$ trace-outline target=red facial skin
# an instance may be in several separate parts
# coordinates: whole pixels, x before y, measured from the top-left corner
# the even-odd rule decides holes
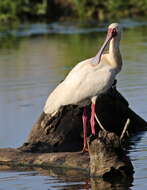
[[[108,31],[108,35],[111,35],[113,37],[117,36],[117,32],[116,28],[109,28]]]

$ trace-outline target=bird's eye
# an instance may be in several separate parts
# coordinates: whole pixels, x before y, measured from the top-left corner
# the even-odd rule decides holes
[[[117,32],[116,28],[113,28],[112,31],[112,35],[114,38],[117,34]]]

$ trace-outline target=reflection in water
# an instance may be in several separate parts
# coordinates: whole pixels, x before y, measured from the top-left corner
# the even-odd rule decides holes
[[[108,182],[101,179],[91,179],[91,189],[94,190],[124,190],[128,189],[126,190],[132,189],[130,188],[132,185],[132,181],[127,180],[123,181],[119,180],[111,183],[112,182]]]
[[[0,147],[16,147],[21,145],[26,139],[31,129],[33,124],[37,119],[42,111],[46,99],[49,93],[65,76],[70,69],[78,62],[96,54],[98,49],[101,45],[105,37],[105,26],[102,31],[94,28],[90,30],[83,29],[77,30],[78,27],[70,27],[69,31],[65,26],[59,26],[57,24],[50,26],[43,26],[39,33],[33,33],[38,31],[39,26],[35,25],[35,31],[29,24],[27,27],[19,29],[19,37],[17,31],[5,35],[0,34],[0,120]],[[121,45],[124,63],[122,72],[118,77],[118,87],[120,91],[128,100],[132,108],[146,120],[147,118],[147,108],[146,104],[147,98],[147,87],[146,83],[147,79],[147,55],[146,51],[147,41],[147,26],[140,23],[129,24],[130,29],[125,29]],[[10,189],[24,189],[23,187],[37,190],[37,188],[46,189],[102,189],[126,189],[130,186],[130,182],[111,183],[103,181],[102,179],[90,179],[87,177],[78,178],[81,174],[68,174],[68,180],[61,177],[62,181],[60,181],[60,176],[66,176],[58,174],[55,177],[52,173],[40,174],[40,170],[37,174],[28,174],[24,175],[20,172],[13,173],[9,172],[0,172],[0,186],[3,190]],[[147,134],[145,133],[137,146],[133,146],[133,150],[129,150],[129,154],[132,160],[135,171],[133,186],[132,190],[136,189],[147,190],[146,178],[147,164]],[[62,30],[62,34],[57,34],[58,30]],[[66,30],[71,35],[64,34]],[[51,32],[48,36],[48,28]],[[56,188],[51,186],[53,185],[57,185]],[[139,27],[134,27],[138,25],[142,25]],[[7,181],[4,176],[8,177]],[[74,30],[74,34],[70,33]],[[125,27],[128,24],[124,23]],[[45,34],[42,36],[38,34]],[[132,139],[132,142],[136,141]],[[13,179],[11,182],[11,176]],[[49,177],[54,176],[55,178]],[[72,187],[70,188],[71,183]]]
[[[124,190],[128,189],[129,190],[132,185],[132,179],[128,179],[124,180],[118,179],[114,181],[109,182],[105,181],[101,178],[91,178],[85,175],[84,175],[82,171],[74,170],[68,170],[56,169],[54,168],[46,170],[41,168],[31,168],[35,171],[28,170],[28,171],[23,170],[19,171],[13,171],[11,168],[11,172],[6,172],[3,167],[3,174],[2,176],[0,172],[0,181],[2,185],[0,185],[1,189],[7,189],[11,188],[13,190],[17,190],[18,185],[19,186],[19,190],[27,189],[28,188],[38,190],[43,189],[41,190],[47,189],[52,190],[56,189],[73,190],[83,189],[84,190]],[[26,181],[28,183],[23,183]]]

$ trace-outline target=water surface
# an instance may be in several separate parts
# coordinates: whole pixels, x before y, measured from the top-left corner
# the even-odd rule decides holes
[[[72,67],[80,61],[95,55],[105,37],[106,24],[97,26],[86,27],[74,25],[54,23],[50,25],[41,24],[27,25],[23,25],[17,30],[12,30],[7,32],[0,32],[0,119],[0,147],[17,147],[24,143],[33,125],[42,111],[48,95],[51,91],[65,76]],[[147,121],[147,34],[147,22],[131,22],[127,20],[122,22],[124,27],[123,38],[121,42],[121,50],[123,57],[124,63],[122,72],[118,75],[118,88],[122,94],[126,97],[130,104],[130,107]],[[32,189],[83,189],[90,188],[94,189],[94,186],[90,179],[81,178],[80,182],[76,177],[72,185],[72,177],[68,182],[63,179],[60,181],[58,176],[53,176],[48,173],[43,175],[36,171],[21,171],[0,171],[0,190],[13,189]],[[135,170],[133,186],[129,188],[134,189],[147,189],[147,133],[145,133],[139,143],[132,148],[129,152]],[[53,185],[58,181],[58,185]],[[136,139],[131,140],[135,142]]]

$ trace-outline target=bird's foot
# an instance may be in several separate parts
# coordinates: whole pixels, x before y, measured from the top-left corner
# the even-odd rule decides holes
[[[88,147],[86,146],[84,146],[82,152],[83,153],[88,152]]]

